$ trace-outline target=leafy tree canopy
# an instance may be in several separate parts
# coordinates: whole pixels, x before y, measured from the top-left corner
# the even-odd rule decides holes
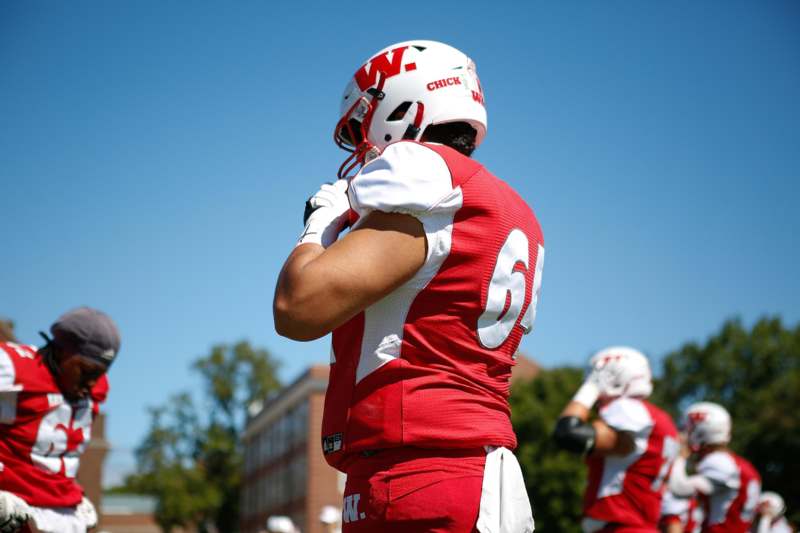
[[[558,449],[551,436],[558,416],[581,383],[583,374],[581,370],[567,367],[543,370],[532,381],[516,384],[511,395],[512,421],[518,440],[518,448],[515,452],[521,465],[529,496],[533,504],[537,532],[552,533],[580,533],[581,505],[586,476],[586,465],[575,455]]]
[[[149,431],[136,451],[137,473],[128,477],[124,485],[116,491],[152,494],[158,498],[156,518],[163,530],[168,531],[175,527],[195,526],[201,531],[213,529],[234,533],[238,528],[242,462],[241,434],[246,420],[247,407],[254,401],[260,400],[281,387],[276,375],[277,363],[266,350],[253,348],[245,341],[232,346],[224,345],[213,346],[210,354],[195,361],[191,367],[202,376],[204,391],[199,409],[190,394],[185,392],[173,396],[165,405],[150,409],[151,421]]]
[[[732,449],[752,462],[763,477],[763,489],[780,493],[786,502],[790,520],[800,522],[800,487],[793,481],[800,478],[800,404],[800,324],[787,328],[778,317],[761,318],[749,331],[738,319],[726,321],[719,332],[713,335],[703,344],[690,342],[664,357],[662,376],[655,388],[654,401],[668,408],[676,417],[692,402],[704,400],[720,403],[730,412],[733,422]]]

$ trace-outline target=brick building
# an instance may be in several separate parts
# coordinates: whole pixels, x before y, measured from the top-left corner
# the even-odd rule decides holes
[[[265,403],[249,420],[243,437],[245,450],[244,482],[242,490],[241,533],[256,533],[264,530],[267,517],[275,515],[289,516],[302,533],[323,533],[327,531],[318,519],[323,506],[341,507],[344,477],[326,463],[322,454],[320,442],[322,414],[329,373],[328,366],[316,365],[311,367],[295,381]],[[536,362],[519,353],[512,374],[512,382],[532,380],[540,370]]]
[[[111,494],[105,496],[100,510],[102,515],[99,528],[101,533],[162,533],[161,529],[155,521],[154,516],[158,500],[153,496],[124,494]]]
[[[274,515],[288,516],[303,533],[324,533],[318,518],[325,505],[341,506],[343,485],[338,472],[326,464],[319,441],[325,390],[328,382],[328,366],[317,365],[311,367],[296,380],[275,396],[267,400],[261,409],[250,418],[244,433],[245,459],[240,526],[242,533],[256,533],[263,530],[268,517]]]
[[[111,444],[105,439],[105,414],[101,411],[93,422],[91,439],[87,444],[80,460],[80,465],[77,477],[78,483],[83,487],[85,495],[92,501],[98,511],[99,517],[102,526],[102,514],[99,512],[102,508],[102,484],[103,464]]]

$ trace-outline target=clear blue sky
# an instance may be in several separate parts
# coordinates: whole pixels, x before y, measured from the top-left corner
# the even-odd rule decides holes
[[[627,343],[647,351],[656,360],[685,341],[705,339],[728,317],[739,315],[748,323],[765,313],[780,315],[790,324],[800,320],[798,250],[800,182],[800,4],[794,1],[469,3],[303,3],[302,9],[276,2],[4,2],[0,4],[0,195],[4,256],[0,264],[0,313],[16,320],[20,339],[30,343],[64,310],[85,303],[108,311],[123,331],[123,350],[111,373],[108,433],[115,450],[107,463],[113,479],[132,467],[131,452],[147,430],[146,406],[164,402],[172,393],[199,386],[188,365],[216,343],[250,339],[282,360],[281,377],[290,381],[309,364],[328,361],[327,341],[299,344],[279,338],[272,328],[271,299],[277,272],[299,233],[304,200],[322,182],[333,178],[343,155],[330,140],[346,80],[370,54],[391,43],[412,38],[441,40],[465,50],[476,62],[487,97],[489,135],[475,157],[517,189],[536,211],[544,230],[547,251],[542,295],[534,331],[521,347],[544,365],[581,364],[590,352],[611,343]]]

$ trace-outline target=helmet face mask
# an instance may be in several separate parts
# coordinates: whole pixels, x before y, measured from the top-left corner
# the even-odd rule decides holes
[[[339,177],[344,178],[359,166],[378,156],[388,144],[405,139],[418,141],[427,126],[452,122],[465,122],[476,130],[475,147],[479,145],[486,133],[487,124],[483,93],[473,62],[465,54],[443,43],[422,40],[402,42],[385,48],[370,58],[355,74],[348,83],[342,96],[340,116],[334,135],[336,145],[352,154],[340,167]]]

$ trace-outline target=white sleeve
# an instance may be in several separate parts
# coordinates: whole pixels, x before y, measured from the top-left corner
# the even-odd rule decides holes
[[[738,489],[740,485],[739,473],[735,462],[728,453],[718,451],[710,454],[703,458],[697,466],[698,474],[702,475],[716,485],[722,486],[731,489]]]
[[[387,146],[381,156],[367,164],[352,180],[348,191],[351,207],[362,217],[374,210],[392,213],[401,213],[419,216],[433,211],[452,210],[456,206],[447,201],[454,193],[451,175],[446,163],[437,152],[420,144],[411,142],[399,142]]]
[[[687,476],[685,462],[685,458],[679,456],[674,461],[670,474],[669,482],[668,486],[669,492],[676,496],[686,498],[693,496],[695,493],[710,494],[713,490],[713,485],[708,479],[700,475]]]
[[[648,435],[654,424],[653,420],[643,403],[639,400],[632,398],[620,397],[600,409],[599,414],[601,419],[612,428],[618,431],[625,432],[631,432],[636,437]]]
[[[349,198],[352,209],[362,218],[373,211],[409,214],[420,220],[424,228],[427,244],[427,254],[424,265],[406,285],[420,290],[431,280],[450,253],[454,215],[463,206],[463,195],[460,187],[453,187],[451,174],[444,159],[434,150],[414,142],[399,142],[387,146],[381,156],[367,164],[352,180],[348,189]]]

